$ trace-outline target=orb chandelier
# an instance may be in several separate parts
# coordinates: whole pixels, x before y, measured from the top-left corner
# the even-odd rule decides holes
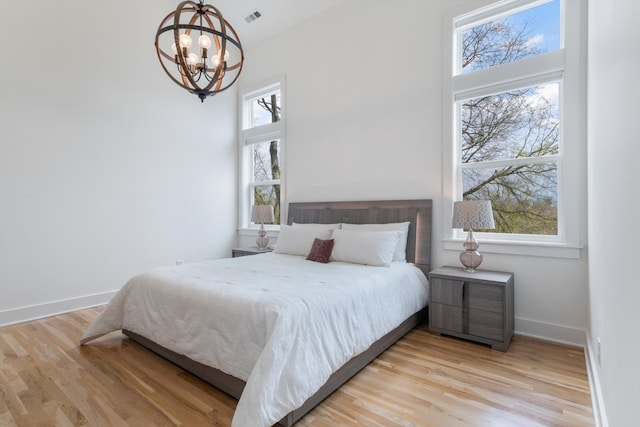
[[[165,17],[158,28],[155,40],[155,45],[158,58],[166,74],[177,84],[191,93],[198,95],[202,102],[206,97],[214,95],[232,86],[239,76],[244,60],[243,50],[236,32],[224,18],[218,9],[200,0],[198,4],[193,1],[182,1],[175,10]]]

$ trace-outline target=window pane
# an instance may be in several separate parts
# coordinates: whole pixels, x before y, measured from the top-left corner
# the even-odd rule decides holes
[[[559,108],[558,103],[559,83],[552,83],[461,101],[461,163],[473,163],[486,161],[511,159],[527,157],[539,157],[558,154],[559,140]]]
[[[252,144],[254,166],[253,181],[267,181],[280,179],[280,140],[276,140],[272,141]]]
[[[486,23],[462,31],[462,52],[460,52],[460,68],[463,74],[479,70],[560,49],[560,0],[555,0],[548,3],[532,8]]]
[[[272,205],[274,208],[274,220],[273,224],[280,224],[280,185],[256,185],[254,188],[253,200],[253,204],[265,205]]]
[[[492,200],[496,229],[492,232],[503,233],[557,235],[558,231],[557,220],[557,162],[552,162],[527,165],[513,165],[500,168],[489,168],[467,169],[463,170],[463,199],[468,200]]]
[[[281,108],[280,89],[277,90],[254,99],[250,101],[250,112],[251,116],[250,120],[251,122],[249,127],[251,128],[280,121]]]

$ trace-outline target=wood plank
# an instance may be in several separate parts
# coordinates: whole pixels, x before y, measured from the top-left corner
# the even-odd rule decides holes
[[[593,417],[583,349],[515,335],[507,352],[496,351],[484,345],[430,333],[425,325],[409,333],[298,422],[296,426],[460,426],[493,425],[547,426],[552,425],[594,426]],[[77,343],[82,333],[102,309],[98,307],[26,323],[0,328],[0,425],[32,426],[51,425],[69,426],[98,425],[138,426],[195,425],[230,426],[236,401],[118,333],[108,335],[87,346],[79,347]]]

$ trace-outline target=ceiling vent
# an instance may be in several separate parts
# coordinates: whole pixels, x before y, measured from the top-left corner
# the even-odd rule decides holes
[[[260,11],[256,9],[256,10],[245,16],[244,17],[244,18],[247,23],[251,23],[260,18],[262,15]]]

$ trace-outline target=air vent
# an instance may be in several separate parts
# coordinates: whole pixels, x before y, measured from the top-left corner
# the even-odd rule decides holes
[[[244,18],[247,23],[251,23],[260,18],[262,15],[260,11],[256,9],[252,12],[244,17]]]

